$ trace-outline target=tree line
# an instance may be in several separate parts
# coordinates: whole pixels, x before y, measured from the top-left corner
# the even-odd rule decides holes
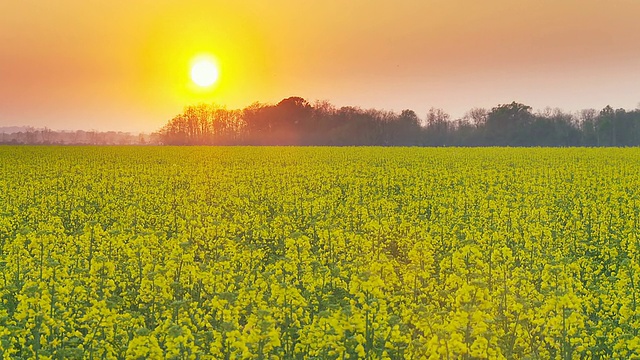
[[[255,103],[243,109],[230,110],[214,104],[202,104],[185,107],[184,111],[171,119],[158,131],[152,134],[134,134],[121,132],[75,131],[61,131],[27,128],[7,133],[0,131],[0,144],[121,145],[305,145],[328,146],[596,146],[640,146],[640,108],[633,110],[617,109],[607,106],[601,110],[588,109],[573,113],[551,108],[536,112],[529,106],[515,102],[497,105],[491,109],[473,108],[459,119],[453,119],[441,109],[431,108],[422,119],[413,109],[396,112],[347,106],[338,108],[326,101],[309,102],[300,97],[289,97],[274,105]]]
[[[126,132],[106,131],[86,131],[82,130],[72,131],[59,131],[46,128],[42,129],[38,129],[30,127],[9,127],[5,128],[0,128],[0,144],[11,145],[155,145],[160,143],[159,134],[134,134]]]
[[[347,106],[338,108],[325,101],[311,103],[300,97],[289,97],[274,105],[256,103],[243,109],[231,110],[212,104],[203,104],[186,107],[183,112],[169,121],[158,133],[160,143],[168,145],[293,145],[368,146],[640,146],[640,109],[629,111],[608,106],[599,111],[592,109],[583,110],[576,113],[566,113],[559,109],[548,109],[534,113],[530,106],[515,102],[499,105],[490,109],[474,108],[458,119],[453,119],[441,109],[431,108],[423,119],[412,110],[396,112]]]

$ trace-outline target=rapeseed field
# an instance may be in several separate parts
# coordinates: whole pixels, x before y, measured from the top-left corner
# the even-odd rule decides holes
[[[640,149],[293,148],[115,147],[0,147],[0,355],[5,359],[539,359],[640,358],[640,222]]]

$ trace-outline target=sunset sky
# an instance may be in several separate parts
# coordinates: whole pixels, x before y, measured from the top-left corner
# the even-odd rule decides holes
[[[423,118],[430,107],[442,108],[456,118],[473,107],[490,107],[515,100],[540,109],[549,106],[571,111],[587,108],[601,108],[608,104],[616,108],[635,109],[640,101],[640,0],[446,0],[398,1],[359,0],[259,1],[67,0],[0,1],[0,126],[24,125],[57,129],[155,131],[190,103],[211,102],[237,109],[255,102],[274,103],[288,96],[300,96],[310,100],[328,100],[337,106],[349,105],[399,111],[410,108]],[[190,68],[195,57],[209,55],[219,65],[219,81],[211,88],[199,88],[190,78]]]

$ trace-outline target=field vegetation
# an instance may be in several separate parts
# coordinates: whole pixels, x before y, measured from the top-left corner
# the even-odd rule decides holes
[[[640,262],[640,149],[373,148],[27,147],[0,147],[0,356],[6,359],[22,358],[55,359],[523,359],[639,358],[640,354]]]

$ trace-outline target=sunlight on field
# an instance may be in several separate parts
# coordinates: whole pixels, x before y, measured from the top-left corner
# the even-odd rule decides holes
[[[246,358],[382,359],[499,358],[631,358],[640,355],[638,306],[640,210],[639,149],[497,149],[333,148],[164,148],[0,147],[0,358],[164,358],[197,359]]]

